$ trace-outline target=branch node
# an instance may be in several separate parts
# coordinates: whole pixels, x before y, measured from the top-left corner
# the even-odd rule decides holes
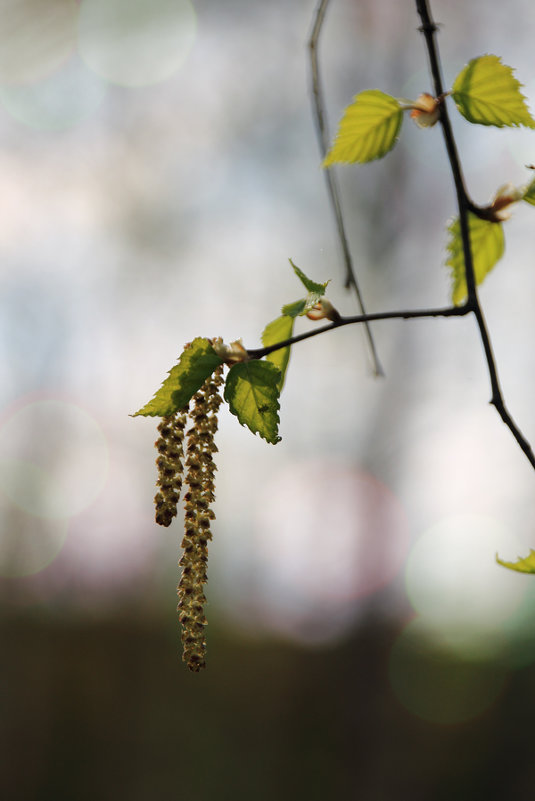
[[[439,29],[439,25],[429,22],[431,23],[425,23],[419,26],[417,30],[421,33],[434,35]]]

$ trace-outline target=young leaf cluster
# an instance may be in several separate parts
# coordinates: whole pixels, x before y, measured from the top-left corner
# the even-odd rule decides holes
[[[430,127],[440,120],[441,108],[447,95],[451,96],[460,114],[470,123],[498,127],[510,126],[535,128],[535,121],[528,110],[519,81],[513,76],[513,70],[494,55],[487,54],[471,60],[456,77],[450,91],[436,98],[424,92],[415,100],[398,99],[378,90],[368,90],[358,94],[344,112],[334,141],[323,162],[324,168],[339,163],[366,163],[383,157],[393,148],[399,137],[404,111],[410,111],[413,119],[421,127]],[[505,246],[502,223],[510,214],[503,209],[521,199],[535,206],[535,180],[529,186],[517,189],[507,186],[498,191],[492,203],[487,207],[473,210],[469,217],[469,231],[476,286],[481,284],[503,254]],[[455,218],[449,226],[446,265],[450,268],[452,279],[452,302],[458,306],[465,300],[467,293],[463,244],[459,219]]]
[[[231,413],[254,434],[258,434],[269,443],[275,444],[281,440],[278,433],[279,421],[279,398],[284,382],[290,354],[290,346],[278,348],[262,359],[252,359],[239,340],[226,347],[219,338],[214,340],[198,337],[186,346],[177,364],[172,367],[162,385],[151,400],[132,416],[152,416],[168,418],[187,407],[191,399],[203,385],[208,377],[223,363],[229,367],[224,390],[224,399],[228,404]],[[267,347],[286,341],[292,337],[296,317],[308,314],[323,298],[328,282],[316,283],[309,278],[290,260],[293,270],[307,291],[306,296],[283,307],[281,315],[266,326],[262,335],[262,344]]]

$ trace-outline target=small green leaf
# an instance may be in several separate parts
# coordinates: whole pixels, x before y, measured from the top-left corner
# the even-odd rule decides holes
[[[484,125],[493,125],[498,127],[523,125],[530,128],[535,128],[535,121],[529,112],[523,95],[520,90],[521,84],[513,75],[513,69],[502,63],[500,58],[494,55],[484,55],[469,62],[455,79],[451,93],[459,111],[469,122]]]
[[[197,337],[181,354],[178,364],[174,365],[158,391],[148,403],[133,415],[166,417],[185,407],[193,395],[198,391],[205,381],[222,362],[213,349],[208,339]]]
[[[311,280],[295,265],[291,259],[289,259],[290,263],[296,274],[308,291],[306,298],[295,301],[282,307],[282,314],[289,317],[293,318],[304,315],[317,304],[320,299],[325,293],[326,288],[330,281],[323,283],[318,283]]]
[[[313,281],[306,276],[302,270],[293,263],[292,259],[288,259],[295,273],[309,293],[314,293],[320,296],[324,295],[326,288],[330,281],[319,283]]]
[[[282,307],[281,311],[283,315],[293,318],[300,316],[304,316],[309,311],[316,306],[316,305],[320,300],[323,294],[311,292],[304,298],[293,302]]]
[[[262,334],[262,342],[265,348],[290,338],[293,334],[294,320],[291,316],[283,315],[267,325]],[[272,363],[280,372],[280,377],[278,387],[280,393],[284,384],[286,370],[288,365],[290,354],[290,346],[276,350],[266,357],[266,360]]]
[[[336,163],[364,163],[381,158],[394,147],[399,134],[403,117],[403,111],[397,99],[378,90],[369,90],[356,95],[353,102],[346,108],[334,142],[323,163],[324,168]]]
[[[522,199],[532,205],[535,205],[535,178],[527,187]]]
[[[300,316],[306,313],[307,308],[307,303],[306,299],[300,299],[284,306],[281,309],[283,316],[287,316],[293,318]]]
[[[237,416],[240,423],[248,427],[253,434],[257,433],[269,443],[275,444],[281,439],[278,435],[279,414],[279,392],[280,372],[271,362],[251,360],[233,366],[230,370],[227,377],[224,394],[224,398],[228,402],[231,413]]]
[[[516,562],[509,562],[501,560],[496,553],[496,559],[497,563],[511,570],[524,573],[535,573],[535,550],[530,549],[530,554],[525,558],[519,557]]]
[[[488,221],[469,213],[468,218],[472,256],[476,285],[480,285],[503,254],[505,245],[502,224]],[[465,276],[465,265],[459,219],[455,218],[448,228],[450,238],[447,244],[449,255],[446,263],[451,269],[453,282],[452,293],[452,300],[455,305],[460,305],[466,297],[467,291]]]

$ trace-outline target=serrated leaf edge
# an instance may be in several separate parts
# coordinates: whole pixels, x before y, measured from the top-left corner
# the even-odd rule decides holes
[[[280,377],[280,371],[273,363],[261,360],[257,363],[267,365],[279,375],[275,386],[277,393],[275,400],[270,402],[266,405],[260,405],[257,401],[253,382],[248,381],[255,400],[255,405],[260,415],[267,411],[274,413],[275,417],[275,434],[273,440],[265,436],[260,429],[255,427],[242,419],[240,414],[227,395],[229,377],[231,376],[232,371],[243,366],[244,363],[235,365],[229,370],[225,387],[224,398],[228,404],[230,413],[237,417],[238,421],[242,426],[247,428],[255,435],[258,433],[260,437],[270,444],[277,444],[281,439],[278,433],[280,422],[279,412],[280,410],[280,404],[278,399],[280,395],[279,385]]]
[[[170,391],[170,401],[171,407],[164,412],[166,413],[145,411],[144,410],[151,406],[171,377],[172,373],[179,370],[182,361],[188,359],[190,349],[186,346],[180,355],[176,364],[174,364],[168,372],[166,377],[153,395],[152,398],[137,411],[129,416],[134,417],[140,416],[153,417],[164,417],[178,410],[178,406],[172,403],[173,395],[179,390],[179,386],[175,389]],[[211,341],[206,337],[197,337],[190,342],[190,347],[200,341],[208,343],[212,349],[220,364],[223,363],[221,359],[213,348]],[[189,401],[202,384],[202,383],[193,391],[186,402],[182,406],[186,406]],[[204,380],[219,366],[215,365],[211,372],[208,374]]]
[[[502,566],[506,568],[515,572],[520,572],[529,575],[535,574],[535,565],[533,570],[524,570],[516,566],[520,563],[525,562],[533,555],[535,555],[535,550],[530,548],[530,553],[525,557],[518,556],[516,562],[502,560],[496,552],[495,558],[497,563]]]
[[[456,77],[453,83],[452,89],[450,93],[455,103],[460,114],[470,123],[498,127],[518,127],[522,126],[530,128],[535,128],[535,120],[532,116],[529,109],[526,96],[520,91],[524,85],[514,76],[514,69],[508,65],[503,63],[502,58],[493,54],[486,54],[473,58],[466,64]],[[472,96],[466,92],[455,91],[455,85],[461,75],[472,65],[484,59],[493,59],[503,70],[508,72],[508,76],[514,84],[514,89],[523,107],[524,111],[531,122],[520,121],[522,122],[497,122],[477,120],[467,116],[457,102],[456,97],[472,97],[472,103],[476,102]],[[480,101],[489,105],[499,105],[496,103],[490,104],[489,101]],[[510,90],[508,90],[507,95],[511,96]]]

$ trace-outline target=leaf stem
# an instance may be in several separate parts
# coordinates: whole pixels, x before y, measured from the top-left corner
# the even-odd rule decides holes
[[[320,77],[318,54],[319,39],[328,5],[331,0],[319,0],[313,19],[312,29],[308,44],[310,59],[312,97],[314,121],[321,155],[324,160],[329,146],[329,134],[325,111],[325,105]],[[353,288],[362,314],[366,314],[362,296],[355,272],[344,221],[338,184],[335,172],[325,168],[324,172],[330,204],[332,208],[346,271],[345,285],[346,289]],[[367,320],[364,325],[373,365],[373,369],[376,376],[384,376],[384,371],[380,362],[371,329]]]

